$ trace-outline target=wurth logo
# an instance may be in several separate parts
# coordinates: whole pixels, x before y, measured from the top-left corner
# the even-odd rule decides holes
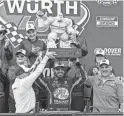
[[[12,0],[14,1],[10,0],[6,0],[5,2],[4,0],[4,4],[6,8],[7,14],[12,15],[16,15],[14,14],[18,15],[22,14],[25,15],[36,14],[37,12],[38,11],[42,9],[46,9],[49,15],[57,15],[57,13],[61,13],[61,12],[66,15],[68,16],[72,15],[70,16],[80,16],[80,1],[70,1],[72,0],[66,1],[57,1],[53,0],[55,1],[47,0]],[[62,7],[63,6],[65,7]]]
[[[38,16],[37,18],[36,13],[40,10],[45,9],[48,15],[49,16],[56,17],[58,13],[63,13],[63,15],[67,18],[71,18],[74,22],[74,29],[77,30],[79,36],[80,35],[81,35],[85,28],[85,27],[89,21],[90,17],[90,13],[89,9],[82,1],[70,0],[67,1],[63,0],[24,0],[0,0],[0,7],[5,9],[5,15],[9,15],[9,17],[8,18],[20,16],[18,18],[18,22],[16,25],[15,22],[7,22],[5,17],[0,17],[0,23],[2,24],[8,29],[9,33],[7,36],[8,37],[15,48],[19,45],[22,40],[23,42],[23,37],[25,40],[25,29],[27,22],[31,22],[34,24],[35,24],[37,31],[37,36],[42,36],[42,38],[46,39],[49,32],[50,32],[50,29],[47,25],[44,30],[39,29],[37,21],[38,21]]]

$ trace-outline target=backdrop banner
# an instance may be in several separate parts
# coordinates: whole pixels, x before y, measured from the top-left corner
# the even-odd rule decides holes
[[[34,23],[37,29],[37,35],[41,37],[43,40],[47,39],[47,36],[50,31],[50,30],[49,26],[47,26],[42,29],[39,28],[38,18],[36,14],[39,10],[46,9],[47,13],[47,16],[51,16],[53,17],[57,16],[58,13],[63,13],[64,17],[72,19],[76,30],[77,30],[80,43],[85,37],[87,44],[88,50],[88,54],[80,60],[82,64],[84,64],[87,71],[88,71],[91,66],[93,65],[94,61],[94,56],[95,58],[94,52],[96,49],[101,48],[104,50],[107,57],[110,61],[115,71],[116,75],[122,79],[123,75],[123,1],[113,0],[101,0],[89,1],[82,0],[84,1],[72,0],[20,0],[0,0],[0,23],[4,25],[6,28],[8,32],[6,36],[10,41],[13,47],[14,54],[18,48],[21,42],[27,39],[25,33],[25,29],[26,23],[30,21]],[[44,70],[47,71],[47,76],[49,76],[52,70],[47,67],[48,68]],[[13,65],[15,62],[14,58],[11,62]],[[46,74],[45,71],[44,74]]]

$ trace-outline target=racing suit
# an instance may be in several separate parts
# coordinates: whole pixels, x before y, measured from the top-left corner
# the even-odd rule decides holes
[[[85,79],[84,77],[85,77],[83,72],[81,73],[75,76],[77,77],[73,78],[69,78],[65,76],[66,77],[60,78],[59,78],[55,76],[52,78],[50,77],[39,79],[46,88],[48,92],[48,110],[58,110],[56,111],[65,110],[71,110],[71,94],[74,88],[77,84],[82,83],[86,80]]]

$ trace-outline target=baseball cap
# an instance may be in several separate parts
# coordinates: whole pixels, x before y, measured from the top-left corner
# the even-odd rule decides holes
[[[22,54],[26,56],[26,50],[22,49],[19,49],[16,53],[15,55],[17,55],[21,53]]]
[[[7,32],[6,28],[2,25],[0,23],[0,31],[4,31],[6,34]]]
[[[31,29],[35,30],[36,29],[33,23],[28,22],[26,25],[26,32],[30,30]]]
[[[65,67],[65,65],[62,61],[58,61],[54,63],[54,68],[59,67]]]
[[[98,48],[94,50],[94,52],[96,56],[100,55],[105,56],[105,53],[103,49],[99,48]]]
[[[108,59],[105,59],[100,61],[100,66],[103,64],[110,65],[110,63]]]

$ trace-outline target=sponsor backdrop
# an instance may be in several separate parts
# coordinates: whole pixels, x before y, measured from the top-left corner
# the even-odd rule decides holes
[[[110,60],[117,76],[122,76],[123,74],[123,5],[122,1],[118,1],[116,5],[114,4],[109,5],[111,6],[106,6],[102,4],[96,4],[98,3],[94,1],[90,1],[88,2],[84,1],[84,3],[90,10],[90,15],[91,13],[90,19],[85,29],[82,34],[82,36],[86,38],[88,46],[88,55],[84,58],[83,62],[85,63],[87,68],[85,69],[89,69],[89,67],[93,64],[94,54],[94,50],[97,48],[103,48],[105,51],[107,56]],[[105,21],[106,22],[101,22],[101,25],[97,26],[97,25],[100,20],[100,18],[98,19],[96,18],[101,17],[101,21]],[[107,22],[115,20],[116,22],[111,23],[107,25]],[[109,18],[114,18],[112,19]],[[104,20],[103,18],[104,16]]]
[[[10,1],[12,0],[7,0],[2,1],[2,0],[0,2],[0,23],[4,24],[8,30],[9,32],[7,36],[10,40],[10,41],[13,46],[13,50],[16,51],[21,41],[25,40],[25,31],[24,33],[26,21],[32,21],[36,22],[36,13],[37,11],[43,9],[41,8],[46,8],[49,16],[56,16],[59,11],[63,13],[65,17],[72,18],[74,21],[78,26],[77,30],[80,32],[80,39],[81,41],[84,37],[86,39],[88,47],[88,55],[85,57],[81,59],[81,63],[86,65],[85,66],[87,71],[93,65],[94,61],[94,50],[98,48],[101,48],[105,50],[107,56],[111,61],[113,67],[114,67],[116,75],[120,77],[122,77],[123,73],[123,5],[122,1],[112,0],[108,1],[108,2],[104,0],[88,1],[77,1],[69,0],[71,1],[56,0],[52,1],[48,0],[45,1],[39,0],[30,1],[32,0],[26,0],[20,1],[16,0]],[[44,36],[44,39],[47,34],[47,28],[45,32],[44,31],[38,32],[38,34]],[[11,62],[14,63],[14,60]]]

